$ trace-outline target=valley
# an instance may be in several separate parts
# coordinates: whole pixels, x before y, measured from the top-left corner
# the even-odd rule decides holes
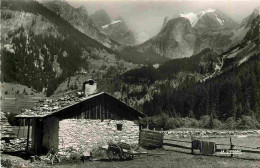
[[[22,96],[20,90],[15,92],[9,87],[3,87],[2,95],[5,110],[17,113],[22,107],[12,105],[14,100],[21,99],[27,108],[33,107],[35,102],[33,96],[43,99],[47,97],[57,97],[64,94],[80,91],[84,82],[91,78],[98,82],[98,92],[107,92],[120,100],[152,117],[165,114],[171,117],[191,117],[197,120],[204,116],[210,116],[225,123],[228,118],[235,117],[235,121],[244,115],[253,115],[257,121],[260,115],[258,111],[259,101],[259,94],[254,94],[259,88],[258,82],[259,72],[257,67],[259,63],[259,8],[257,8],[239,24],[226,14],[219,10],[210,8],[195,12],[182,12],[172,17],[165,17],[160,30],[155,36],[140,44],[136,44],[135,32],[131,30],[126,20],[122,16],[112,17],[104,10],[100,9],[90,15],[84,6],[74,7],[65,1],[56,0],[40,2],[34,1],[23,1],[19,2],[12,0],[3,2],[1,8],[3,51],[3,56],[1,57],[2,69],[1,81],[6,85],[20,84],[28,92]],[[226,104],[235,104],[227,111],[222,106]],[[232,93],[225,99],[224,92]],[[253,76],[247,78],[248,73]],[[244,84],[245,80],[251,82]],[[215,99],[214,94],[218,95]],[[245,69],[249,66],[249,70]]]

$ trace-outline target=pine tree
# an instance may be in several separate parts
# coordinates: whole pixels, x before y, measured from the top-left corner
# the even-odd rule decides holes
[[[192,109],[190,109],[188,114],[187,117],[192,118],[194,118],[195,117]]]

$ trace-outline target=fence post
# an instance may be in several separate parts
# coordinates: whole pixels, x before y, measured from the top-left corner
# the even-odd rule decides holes
[[[191,154],[194,154],[193,143],[193,136],[191,134]]]
[[[233,157],[233,153],[232,152],[234,144],[233,146],[232,141],[231,135],[230,137],[230,148],[231,152],[230,150],[231,154],[231,157]]]
[[[164,137],[163,128],[161,128],[161,132],[160,132],[162,137],[161,138],[161,147],[163,147],[163,139]]]

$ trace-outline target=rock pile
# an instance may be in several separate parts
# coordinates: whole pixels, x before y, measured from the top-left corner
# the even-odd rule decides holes
[[[26,138],[20,138],[18,139],[10,140],[10,142],[8,143],[1,141],[2,144],[1,144],[3,147],[3,151],[6,152],[13,152],[24,151],[26,150],[26,146],[27,142]],[[29,147],[31,146],[31,142],[29,142]]]
[[[15,138],[16,136],[13,132],[11,125],[9,124],[7,119],[4,113],[2,112],[0,113],[1,117],[0,127],[1,135],[1,139],[8,139]]]
[[[35,108],[29,109],[25,109],[23,110],[21,115],[19,116],[42,116],[46,115],[51,114],[63,108],[77,103],[82,101],[86,99],[87,98],[81,97],[81,98],[78,96],[71,94],[72,95],[67,95],[63,97],[61,97],[55,100],[51,99],[40,100],[37,104]]]

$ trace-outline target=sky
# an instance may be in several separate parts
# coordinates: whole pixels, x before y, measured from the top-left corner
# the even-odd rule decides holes
[[[65,0],[74,7],[85,6],[89,15],[100,9],[104,9],[109,15],[113,19],[120,16],[124,19],[130,29],[142,36],[148,36],[142,38],[148,38],[156,35],[159,31],[163,23],[164,19],[167,15],[170,19],[180,13],[189,12],[198,12],[210,8],[214,9],[218,9],[225,13],[239,23],[247,16],[251,14],[256,7],[260,6],[260,0],[163,0],[159,1],[151,0],[136,0],[132,1],[128,0],[94,0]]]

